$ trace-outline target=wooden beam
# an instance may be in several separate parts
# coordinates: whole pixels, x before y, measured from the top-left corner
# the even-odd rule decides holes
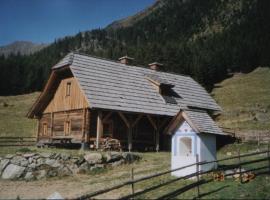
[[[53,137],[53,126],[54,114],[55,113],[51,112],[51,121],[50,125],[51,129],[51,137]]]
[[[86,108],[86,122],[85,126],[86,134],[86,138],[85,140],[89,145],[90,141],[90,127],[91,113],[88,108],[87,110]]]
[[[106,122],[112,114],[112,112],[109,112],[103,119],[103,120],[101,121]]]
[[[132,128],[136,126],[136,125],[140,120],[143,116],[141,113],[132,124]]]
[[[118,113],[122,119],[125,123],[128,129],[128,147],[129,153],[132,149],[132,128],[131,124],[127,118],[126,118],[122,112],[118,112]]]
[[[37,137],[37,143],[39,141],[39,137],[40,123],[40,118],[38,118],[37,121],[37,133],[36,131]]]
[[[96,143],[96,148],[99,149],[100,138],[103,136],[103,130],[102,115],[102,111],[98,111],[97,122],[97,128]]]
[[[119,115],[124,122],[129,129],[131,127],[129,122],[122,112],[118,112]]]
[[[157,130],[157,126],[155,122],[150,115],[147,115],[147,117],[150,122],[155,130]]]
[[[82,133],[82,143],[86,142],[85,141],[85,129],[86,115],[86,110],[84,107],[83,112],[83,116],[82,131],[81,135]]]

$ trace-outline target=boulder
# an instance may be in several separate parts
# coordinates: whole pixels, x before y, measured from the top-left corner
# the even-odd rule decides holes
[[[47,158],[46,160],[45,158],[45,164],[49,165],[50,166],[55,168],[56,167],[60,167],[61,164],[60,163],[58,160],[51,159]]]
[[[6,153],[5,158],[10,159],[14,157],[15,156],[11,154],[7,154]]]
[[[40,156],[44,158],[49,158],[54,156],[54,153],[50,153],[44,152],[45,153],[40,153]]]
[[[98,164],[102,163],[102,155],[99,153],[88,153],[90,154],[86,154],[84,157],[84,158],[87,162],[89,164]]]
[[[126,162],[131,163],[135,161],[139,160],[142,158],[138,155],[133,153],[127,152],[123,153],[122,155]]]
[[[15,156],[10,160],[12,164],[13,164],[25,167],[28,165],[28,161],[25,157],[21,156],[17,156],[19,155]]]
[[[122,159],[123,160],[121,160],[114,162],[111,163],[111,166],[114,167],[118,166],[126,162]]]
[[[23,154],[23,157],[27,158],[27,159],[36,155],[36,153],[26,153],[28,154]]]
[[[104,156],[104,157],[107,163],[108,161],[108,163],[118,161],[122,159],[123,157],[121,153],[117,152],[107,152]]]
[[[46,170],[38,170],[40,171],[36,171],[35,174],[36,178],[39,180],[45,178],[47,174]]]
[[[82,163],[78,169],[78,173],[86,173],[89,169],[89,164],[86,162],[83,163],[83,165]]]
[[[17,166],[19,165],[9,164],[5,169],[2,174],[2,178],[5,179],[17,179],[21,177],[24,172],[25,168],[26,167]]]
[[[93,166],[90,168],[90,171],[95,171],[99,170],[104,169],[105,165],[104,167],[104,164],[97,164]]]
[[[0,163],[0,174],[1,176],[2,172],[6,167],[9,163],[9,159],[2,159]]]
[[[28,181],[36,179],[35,178],[33,174],[33,172],[27,172],[25,176],[24,177],[25,180]]]
[[[70,171],[74,174],[77,174],[79,171],[79,167],[75,164],[68,164],[67,166]]]
[[[60,156],[61,159],[65,161],[71,158],[70,154],[65,153],[61,153]]]
[[[69,168],[65,166],[58,169],[58,174],[61,176],[67,176],[72,175],[72,172],[68,169]]]

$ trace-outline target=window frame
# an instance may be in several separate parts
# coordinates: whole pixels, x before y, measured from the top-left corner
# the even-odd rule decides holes
[[[64,135],[66,136],[70,136],[71,134],[71,120],[67,119],[69,120],[65,120],[64,125]]]
[[[70,81],[66,83],[66,96],[71,96],[71,82]]]
[[[43,122],[42,125],[42,136],[48,136],[48,123],[47,122]]]

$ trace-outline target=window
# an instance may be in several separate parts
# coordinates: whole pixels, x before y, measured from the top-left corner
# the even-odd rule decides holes
[[[67,82],[66,89],[66,96],[70,96],[71,92],[71,82]]]
[[[66,136],[70,135],[71,129],[71,122],[72,121],[68,120],[66,121],[65,122],[64,127],[64,131]]]
[[[47,136],[48,134],[48,127],[47,123],[43,123],[42,128],[42,134],[43,136]]]
[[[192,154],[192,139],[189,137],[182,137],[181,139],[180,137],[179,150],[179,155],[184,156],[191,156]]]
[[[113,135],[113,122],[111,121],[105,121],[107,122],[103,122],[103,137],[112,137]]]

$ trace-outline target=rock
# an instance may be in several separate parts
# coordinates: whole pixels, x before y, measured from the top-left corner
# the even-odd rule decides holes
[[[5,169],[2,174],[2,178],[5,179],[16,179],[20,178],[23,173],[24,173],[25,167],[17,166],[19,165],[9,164]]]
[[[104,157],[106,161],[106,162],[110,163],[108,162],[113,162],[121,160],[123,157],[121,153],[117,152],[107,152],[104,156]]]
[[[47,174],[46,170],[40,170],[35,172],[37,180],[38,179],[39,180],[45,178]]]
[[[28,165],[28,160],[22,156],[14,156],[10,161],[12,162],[10,163],[14,163],[13,164],[25,167]]]
[[[74,174],[77,174],[79,171],[79,167],[75,164],[71,164],[67,165],[68,169]]]
[[[33,162],[34,163],[29,164],[28,167],[29,168],[33,169],[37,168],[37,164]]]
[[[40,153],[40,156],[44,158],[49,158],[54,156],[54,154],[52,153],[43,152],[45,153]]]
[[[1,176],[2,172],[6,167],[9,163],[9,159],[2,159],[0,163],[0,174]]]
[[[233,154],[231,152],[227,152],[226,154],[227,156],[231,156]]]
[[[36,155],[35,153],[26,153],[28,154],[23,154],[23,157],[28,158],[32,157]]]
[[[60,200],[65,199],[61,196],[62,195],[57,192],[55,192],[52,194],[48,197],[47,196],[47,200]]]
[[[90,168],[90,171],[94,171],[102,169],[104,169],[105,166],[102,164],[97,164],[93,166]]]
[[[69,154],[65,153],[61,153],[60,156],[61,159],[66,161],[66,160],[70,159],[71,156]]]
[[[118,166],[124,163],[125,161],[123,159],[112,163],[111,162],[111,166],[114,167]]]
[[[63,167],[58,169],[58,174],[61,176],[67,176],[72,175],[72,173],[67,167]]]
[[[135,161],[139,160],[142,158],[140,156],[133,153],[127,152],[123,153],[122,155],[126,162],[131,163]]]
[[[44,164],[45,164],[45,159],[44,158],[40,158],[36,160],[36,166],[38,167]]]
[[[84,162],[79,168],[78,173],[86,173],[88,171],[90,167],[88,163],[86,162]]]
[[[24,177],[25,180],[27,181],[34,180],[35,177],[34,176],[32,172],[27,172],[25,176]]]
[[[53,169],[52,169],[48,171],[47,174],[48,177],[54,177],[58,175],[57,170]]]
[[[11,154],[7,154],[5,157],[5,158],[10,159],[14,157],[15,156]]]
[[[84,158],[87,162],[89,164],[97,164],[102,163],[102,155],[99,153],[89,153],[88,155],[87,153],[84,157]]]
[[[46,159],[45,161],[45,165],[46,164],[50,166],[56,168],[54,167],[59,167],[61,165],[58,160],[50,159]]]

